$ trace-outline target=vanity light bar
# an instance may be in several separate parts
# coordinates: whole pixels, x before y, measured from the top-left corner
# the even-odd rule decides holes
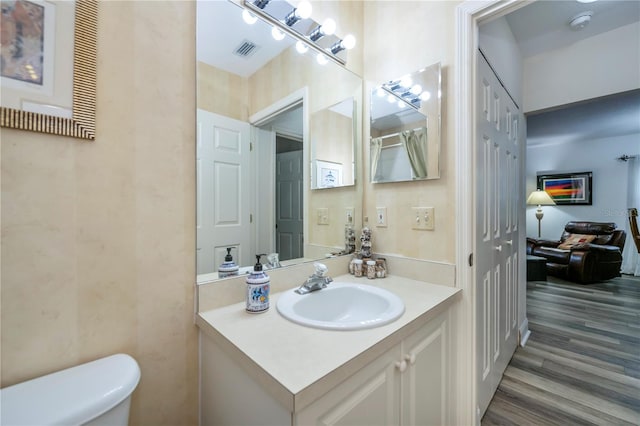
[[[392,84],[383,84],[380,88],[385,92],[403,102],[409,105],[417,110],[421,107],[421,102],[419,96],[416,96],[410,92],[410,90],[395,91],[394,89],[402,87],[400,85],[391,83]]]
[[[346,60],[339,57],[330,50],[332,49],[325,49],[306,36],[300,33],[279,20],[275,18],[263,10],[263,9],[269,1],[262,0],[258,1],[244,0],[244,6],[249,9],[256,15],[260,16],[264,20],[271,25],[277,28],[282,32],[305,44],[318,53],[324,55],[328,58],[341,65],[346,65]],[[259,8],[261,4],[263,8]],[[334,52],[338,53],[339,51]]]

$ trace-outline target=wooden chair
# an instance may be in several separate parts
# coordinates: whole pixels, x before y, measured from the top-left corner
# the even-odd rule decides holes
[[[640,253],[640,233],[637,220],[638,214],[638,208],[629,208],[628,210],[629,214],[629,218],[630,228],[632,236],[633,242],[635,243],[638,253]]]

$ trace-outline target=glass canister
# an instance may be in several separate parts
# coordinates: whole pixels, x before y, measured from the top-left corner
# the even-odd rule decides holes
[[[362,277],[363,275],[363,261],[360,259],[354,259],[354,275],[357,277]]]
[[[379,278],[385,278],[386,276],[386,263],[384,258],[380,258],[376,260],[376,277]]]
[[[367,261],[367,277],[368,279],[372,279],[376,278],[376,263],[374,260],[371,260]]]

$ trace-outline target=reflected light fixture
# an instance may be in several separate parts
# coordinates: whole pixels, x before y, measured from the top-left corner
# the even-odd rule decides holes
[[[272,27],[271,34],[272,36],[275,40],[280,41],[284,39],[285,35],[285,34],[276,27]]]
[[[377,96],[380,97],[384,97],[386,94],[385,90],[381,87],[378,87],[376,91]]]
[[[336,24],[334,20],[328,17],[324,22],[313,30],[309,35],[309,39],[314,42],[327,35],[331,35],[335,32],[336,28]]]
[[[304,0],[299,3],[297,7],[292,10],[289,14],[287,14],[284,20],[285,24],[290,27],[300,20],[303,19],[307,19],[311,16],[312,8],[311,4],[308,1]]]
[[[422,86],[418,84],[416,84],[412,86],[410,90],[410,93],[416,96],[420,95],[422,92]]]
[[[429,91],[425,91],[421,93],[419,97],[420,99],[421,100],[426,102],[427,101],[431,98],[431,95]]]
[[[318,53],[318,54],[316,58],[318,64],[323,65],[327,64],[328,63],[328,59],[326,55],[322,53]]]
[[[356,43],[356,40],[354,36],[349,33],[345,38],[337,42],[332,46],[331,46],[330,50],[333,54],[337,54],[339,52],[343,50],[350,50],[354,48]]]
[[[255,0],[253,3],[254,6],[260,9],[264,9],[269,2],[271,1],[269,0]]]
[[[249,12],[249,11],[245,9],[242,13],[242,17],[245,23],[252,25],[256,23],[258,18],[254,15]]]
[[[309,48],[308,47],[306,44],[299,40],[299,41],[296,42],[296,49],[298,53],[303,54],[307,52]]]
[[[536,217],[538,221],[538,238],[541,238],[541,221],[543,217],[542,205],[556,205],[556,204],[551,197],[547,192],[543,190],[538,189],[530,194],[527,200],[527,205],[537,205],[538,207],[536,211]]]

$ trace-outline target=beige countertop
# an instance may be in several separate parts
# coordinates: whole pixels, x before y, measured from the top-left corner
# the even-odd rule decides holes
[[[388,350],[436,316],[447,309],[457,298],[459,289],[393,276],[383,279],[369,280],[348,275],[334,277],[334,281],[368,284],[389,290],[404,300],[405,312],[398,320],[377,328],[353,331],[322,330],[298,325],[284,318],[277,312],[276,305],[280,293],[271,294],[270,310],[261,314],[250,314],[245,311],[245,302],[239,303],[198,313],[196,321],[202,332],[210,337],[230,356],[238,362],[248,374],[260,383],[282,404],[292,412],[300,410]]]

